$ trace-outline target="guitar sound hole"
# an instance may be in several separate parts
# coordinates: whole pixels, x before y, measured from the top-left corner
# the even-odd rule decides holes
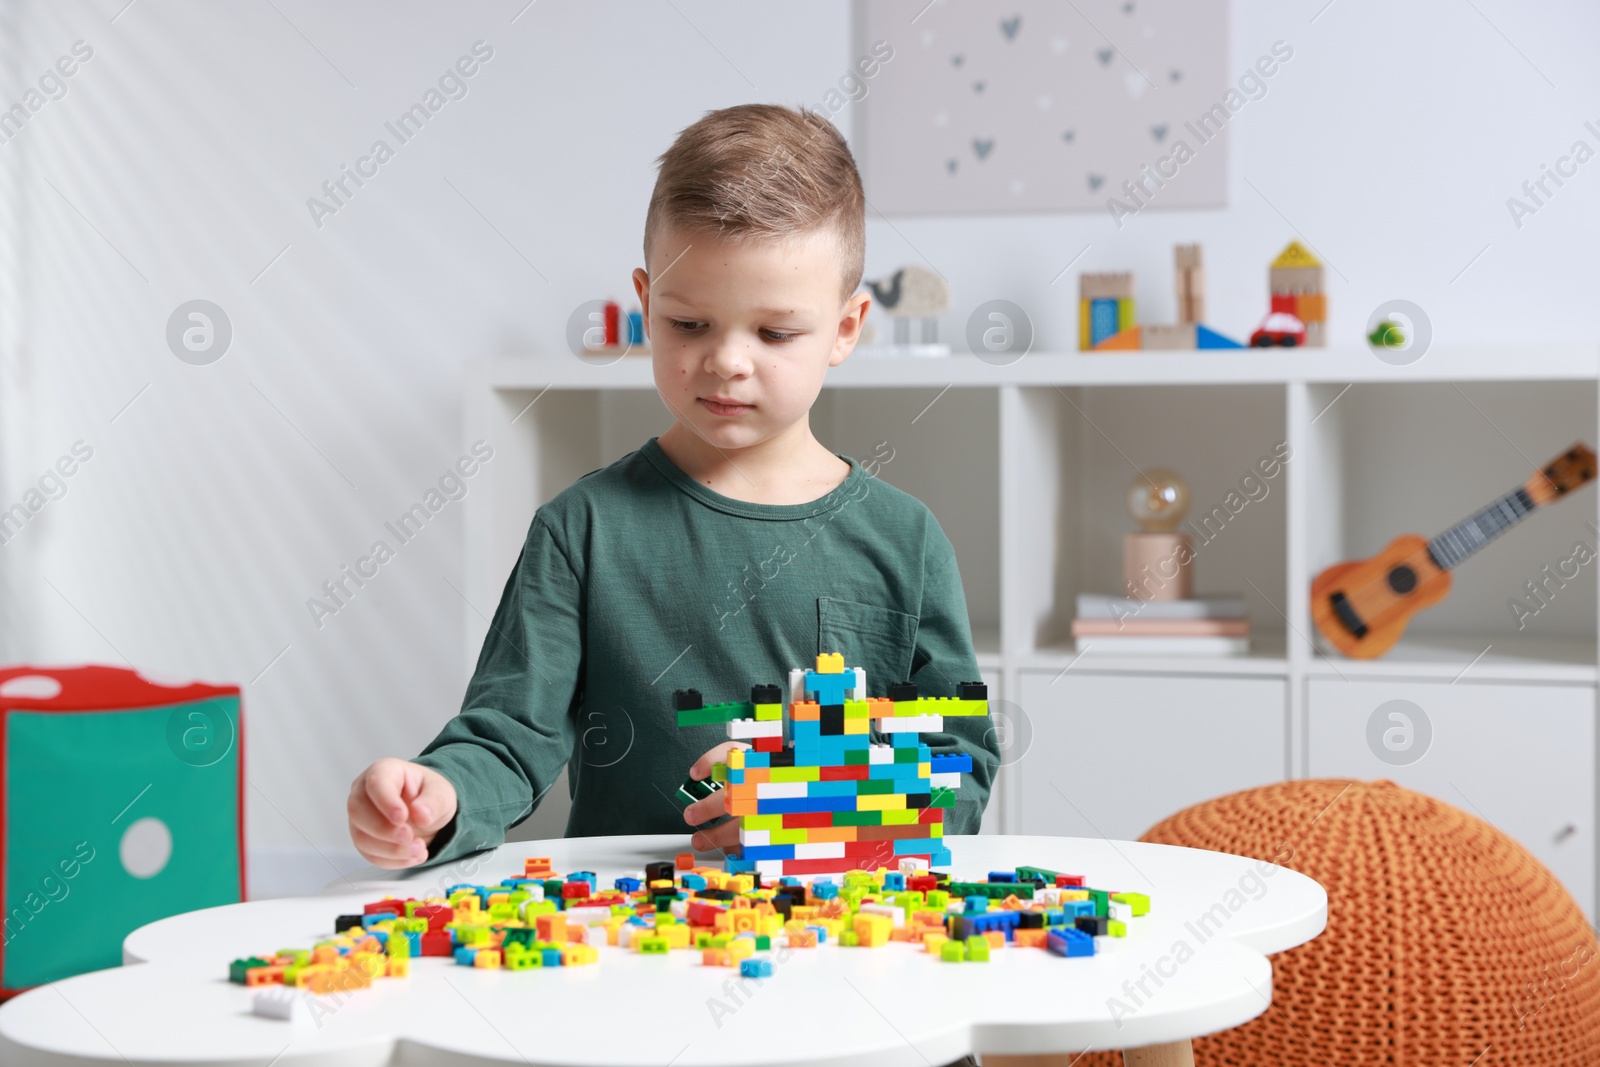
[[[1410,592],[1417,586],[1417,574],[1411,567],[1404,565],[1399,565],[1389,570],[1387,578],[1391,589],[1398,594],[1406,594]]]

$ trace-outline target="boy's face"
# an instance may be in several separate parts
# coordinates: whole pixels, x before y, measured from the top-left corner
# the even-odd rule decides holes
[[[862,292],[841,303],[839,259],[832,231],[820,231],[782,242],[764,241],[729,242],[712,235],[667,227],[654,240],[649,271],[638,269],[632,274],[652,349],[655,385],[677,420],[698,438],[721,450],[745,449],[778,436],[806,419],[829,368],[842,362],[855,346],[870,297]]]

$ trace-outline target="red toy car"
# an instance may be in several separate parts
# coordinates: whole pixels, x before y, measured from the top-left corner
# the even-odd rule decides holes
[[[1277,345],[1288,347],[1296,347],[1304,344],[1305,328],[1301,320],[1292,314],[1275,312],[1269,314],[1261,326],[1250,336],[1250,345],[1257,347],[1266,347]]]
[[[1275,345],[1287,347],[1304,346],[1306,333],[1304,322],[1294,312],[1294,295],[1274,296],[1272,298],[1272,309],[1261,325],[1250,337],[1250,345],[1254,347],[1269,347]]]

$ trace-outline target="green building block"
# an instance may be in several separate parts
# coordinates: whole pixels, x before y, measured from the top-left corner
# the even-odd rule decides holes
[[[842,947],[859,947],[859,938],[854,930],[842,930],[838,936],[838,944]]]
[[[668,943],[665,937],[658,935],[650,935],[640,939],[638,943],[639,953],[644,954],[652,954],[667,955],[669,951]]]
[[[966,953],[967,962],[988,962],[990,958],[990,945],[985,937],[976,935],[965,939]]]
[[[941,947],[941,959],[945,962],[962,962],[966,960],[967,952],[964,942],[957,940],[946,940]]]
[[[754,718],[754,707],[749,701],[707,705],[698,709],[676,711],[678,727],[688,726],[720,724],[739,719]]]
[[[1148,895],[1135,892],[1112,893],[1110,900],[1131,906],[1133,917],[1138,917],[1148,914],[1150,903]]]
[[[243,985],[246,981],[246,973],[250,968],[269,966],[269,961],[256,957],[249,957],[232,961],[229,967],[229,981]]]
[[[753,704],[754,718],[758,721],[782,721],[782,704]]]

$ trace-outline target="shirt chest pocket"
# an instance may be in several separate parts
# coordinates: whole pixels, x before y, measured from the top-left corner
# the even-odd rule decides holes
[[[885,696],[890,682],[905,681],[911,678],[918,618],[906,613],[870,604],[831,598],[818,598],[818,653],[840,652],[847,668],[859,666],[865,670],[869,696]]]

